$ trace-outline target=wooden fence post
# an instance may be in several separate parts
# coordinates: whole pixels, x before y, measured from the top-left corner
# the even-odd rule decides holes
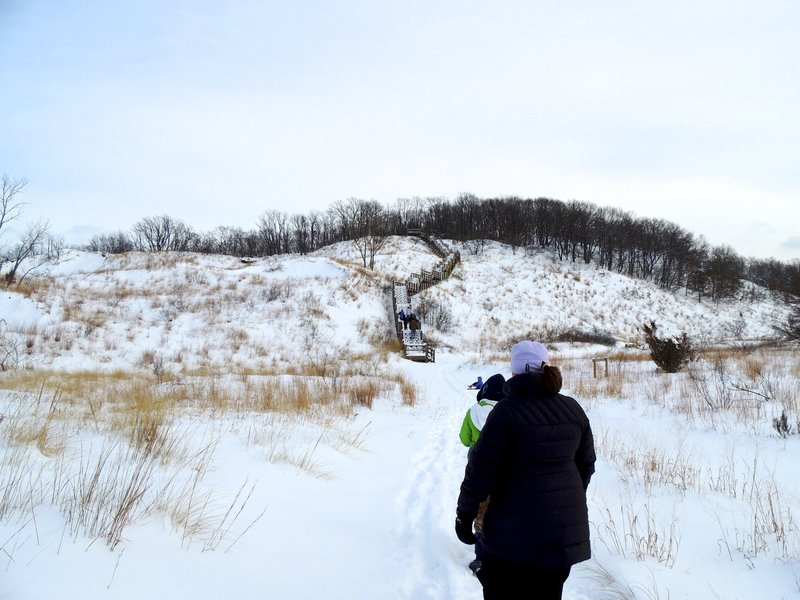
[[[593,377],[597,379],[597,365],[600,361],[604,363],[604,376],[608,376],[608,357],[601,357],[592,359],[593,369]]]

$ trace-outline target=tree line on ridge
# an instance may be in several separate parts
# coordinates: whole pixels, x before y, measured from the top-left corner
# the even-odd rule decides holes
[[[583,201],[563,201],[547,198],[525,199],[517,197],[483,198],[464,193],[453,200],[442,198],[402,198],[387,207],[377,201],[352,198],[334,202],[327,210],[296,214],[270,209],[260,216],[252,229],[224,226],[200,234],[178,219],[165,215],[143,218],[131,230],[93,237],[86,249],[105,252],[180,250],[246,256],[266,256],[290,253],[307,253],[336,242],[352,241],[359,250],[365,267],[372,267],[375,254],[390,235],[406,235],[411,227],[461,242],[466,250],[478,254],[488,239],[519,248],[536,247],[553,250],[561,260],[596,264],[601,268],[645,280],[672,291],[682,290],[717,301],[738,294],[743,278],[771,290],[800,296],[800,263],[742,257],[730,246],[710,246],[705,240],[671,222],[653,218],[643,218],[617,208],[602,207]]]

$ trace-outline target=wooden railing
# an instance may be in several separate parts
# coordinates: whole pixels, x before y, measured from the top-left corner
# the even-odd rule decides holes
[[[433,236],[425,234],[421,229],[409,228],[408,233],[422,239],[441,260],[438,264],[430,270],[425,270],[409,275],[405,282],[392,281],[392,318],[397,338],[403,343],[404,357],[414,360],[424,360],[428,362],[435,362],[435,349],[425,339],[424,334],[420,328],[414,337],[406,336],[403,324],[397,319],[401,307],[405,313],[410,314],[414,312],[411,302],[411,297],[448,278],[455,267],[460,261],[460,253],[451,251],[439,241],[439,235]],[[399,300],[398,293],[402,296]]]

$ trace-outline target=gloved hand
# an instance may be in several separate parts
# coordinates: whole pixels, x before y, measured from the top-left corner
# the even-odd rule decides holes
[[[457,510],[455,522],[455,531],[458,538],[461,542],[468,545],[472,545],[476,543],[476,539],[472,529],[472,527],[474,516],[464,514],[461,510]]]

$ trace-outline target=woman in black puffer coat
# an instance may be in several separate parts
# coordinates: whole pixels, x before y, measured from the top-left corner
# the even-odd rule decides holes
[[[512,378],[505,383],[503,398],[491,412],[469,459],[457,504],[456,532],[462,543],[475,543],[471,525],[480,503],[490,494],[492,499],[484,519],[482,537],[484,552],[481,568],[477,573],[486,600],[517,598],[559,600],[572,565],[590,558],[590,540],[586,494],[596,458],[589,419],[576,400],[560,394],[561,376],[558,368],[547,365],[547,352],[542,344],[523,340],[512,348]]]

